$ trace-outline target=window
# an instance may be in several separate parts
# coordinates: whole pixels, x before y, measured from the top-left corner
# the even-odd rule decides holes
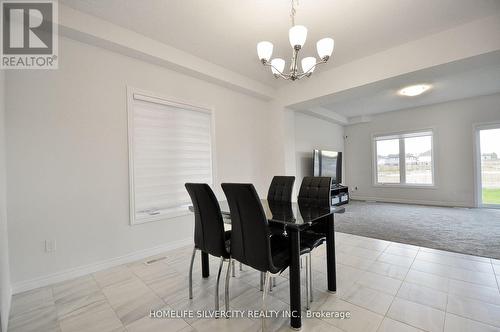
[[[191,203],[190,198],[184,186],[185,182],[199,182],[212,184],[212,115],[210,110],[172,101],[135,92],[129,90],[129,157],[130,179],[130,202],[131,224],[136,224],[188,214],[188,207]]]
[[[375,183],[380,184],[419,185],[430,186],[434,185],[433,166],[433,135],[432,131],[426,131],[383,136],[376,136],[374,139],[374,148],[375,152],[374,157]]]

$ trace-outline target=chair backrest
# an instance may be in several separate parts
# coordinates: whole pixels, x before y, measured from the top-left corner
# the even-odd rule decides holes
[[[252,184],[223,183],[222,187],[227,199],[230,210],[232,227],[231,242],[231,256],[240,262],[262,272],[274,270],[271,256],[270,239],[270,233],[267,219],[257,192]]]
[[[295,220],[295,217],[292,206],[292,202],[269,201],[267,203],[273,219],[284,220],[291,222]]]
[[[292,194],[295,177],[293,176],[274,176],[268,191],[267,200],[275,202],[291,202],[292,198]]]
[[[331,177],[304,177],[299,191],[298,200],[299,206],[312,207],[326,208],[331,206],[331,185],[332,181]]]
[[[202,251],[217,257],[227,257],[228,253],[225,246],[225,234],[222,215],[217,199],[209,185],[204,183],[186,183],[185,186],[191,198],[193,204],[195,217],[194,239],[195,247]]]

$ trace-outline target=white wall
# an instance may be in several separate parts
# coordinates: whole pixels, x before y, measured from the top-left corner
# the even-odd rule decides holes
[[[5,96],[4,92],[5,82],[5,78],[4,71],[0,70],[0,321],[1,323],[0,330],[5,332],[7,329],[8,318],[10,309],[11,294],[10,271],[9,257],[8,238],[7,216],[6,207],[6,190],[5,157],[5,129],[4,108]]]
[[[272,176],[284,172],[280,138],[275,136],[273,118],[280,118],[267,102],[151,64],[69,39],[60,38],[60,66],[58,70],[46,71],[13,71],[8,73],[7,101],[8,143],[8,209],[11,255],[13,284],[69,269],[192,237],[192,216],[129,227],[128,170],[126,92],[127,85],[161,95],[215,108],[217,194],[222,197],[219,183],[227,181],[253,182],[261,194],[265,194]],[[57,239],[57,252],[48,254],[43,251],[45,239]]]
[[[298,192],[303,176],[312,176],[312,150],[317,149],[344,152],[344,130],[342,126],[295,111],[295,151],[296,173],[296,178],[295,187]]]
[[[500,122],[500,94],[473,98],[394,112],[385,113],[374,117],[371,122],[346,127],[345,132],[347,136],[346,145],[347,182],[353,198],[386,201],[403,202],[470,207],[474,205],[474,190],[473,125],[479,123]],[[436,188],[432,189],[400,188],[382,188],[373,186],[372,157],[372,134],[417,130],[425,128],[435,128],[434,139],[436,167]],[[359,187],[357,191],[353,191],[355,186]]]

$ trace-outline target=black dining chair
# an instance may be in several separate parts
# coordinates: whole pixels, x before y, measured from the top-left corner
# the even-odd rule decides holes
[[[269,205],[277,205],[285,203],[291,203],[292,199],[293,186],[295,181],[295,176],[274,176],[271,182],[270,186],[268,190],[267,199]],[[286,228],[283,226],[270,224],[270,229],[272,233],[277,235],[280,234],[286,235]],[[263,285],[264,275],[261,276],[260,289],[263,290]],[[271,291],[274,286],[275,282],[274,276],[271,280]]]
[[[267,200],[270,202],[291,202],[292,198],[293,187],[295,180],[295,176],[274,176],[270,185],[267,196]]]
[[[320,208],[327,207],[331,207],[331,191],[332,177],[304,177],[301,184],[298,197],[298,203],[303,206],[310,207]]]
[[[225,231],[220,207],[215,195],[209,185],[204,183],[186,183],[185,186],[191,198],[194,210],[195,219],[194,236],[194,247],[191,259],[189,273],[189,298],[193,299],[192,280],[192,272],[196,251],[198,250],[216,257],[220,257],[220,263],[217,277],[215,295],[215,310],[219,312],[219,284],[223,263],[227,261],[228,265],[226,274],[225,293],[225,303],[226,311],[229,311],[229,282],[231,261],[230,246],[231,231]]]
[[[331,187],[332,181],[331,177],[304,177],[299,191],[298,202],[301,213],[306,213],[307,210],[317,211],[322,209],[329,210],[331,207]],[[301,245],[309,248],[309,258],[305,265],[309,264],[308,269],[312,274],[312,253],[314,249],[326,242],[326,232],[325,223],[319,223],[311,226],[309,230],[301,232]],[[312,302],[314,299],[313,292],[312,277],[311,275],[309,285],[310,288],[308,292],[311,297],[307,300]]]
[[[290,262],[289,247],[288,238],[281,236],[271,236],[267,218],[257,192],[252,184],[223,183],[222,187],[228,201],[231,217],[232,226],[231,243],[231,257],[257,270],[265,273],[265,279],[263,293],[262,311],[266,310],[266,299],[267,293],[270,287],[270,277],[278,275],[288,267]],[[262,329],[265,330],[265,317],[262,317]],[[301,254],[306,252],[310,249],[301,247]]]

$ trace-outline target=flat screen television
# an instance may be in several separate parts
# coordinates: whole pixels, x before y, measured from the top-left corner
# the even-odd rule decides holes
[[[331,151],[321,150],[313,150],[313,176],[328,176],[332,178],[332,184],[340,184],[342,181],[342,152]]]

